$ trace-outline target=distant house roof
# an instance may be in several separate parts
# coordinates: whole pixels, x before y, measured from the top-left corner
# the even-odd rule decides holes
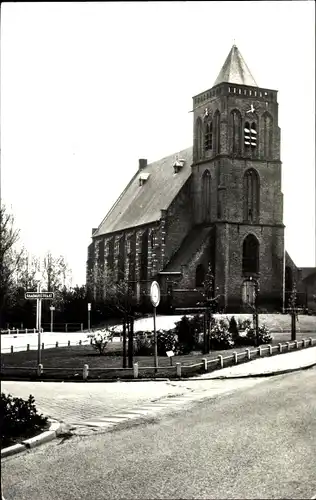
[[[221,83],[233,83],[237,84],[253,86],[257,87],[258,86],[243,58],[236,45],[233,45],[221,70],[213,86],[215,86]]]
[[[161,210],[166,210],[191,175],[191,168],[193,157],[192,147],[184,150],[147,165],[141,171],[137,171],[127,186],[101,223],[98,228],[93,234],[94,237],[119,231],[157,221],[161,219]],[[173,166],[177,158],[185,161],[182,167],[176,174]]]

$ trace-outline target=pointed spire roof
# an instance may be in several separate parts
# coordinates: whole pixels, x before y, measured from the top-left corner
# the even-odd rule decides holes
[[[258,86],[243,58],[236,45],[234,44],[231,49],[223,66],[213,86],[215,86],[221,83],[232,83],[253,86]]]

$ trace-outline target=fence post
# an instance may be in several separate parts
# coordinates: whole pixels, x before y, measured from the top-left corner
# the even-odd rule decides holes
[[[34,327],[33,331],[34,329],[34,335],[36,333],[36,329]]]
[[[19,334],[19,329],[17,329],[16,333]]]
[[[12,345],[11,346],[11,353],[15,352],[14,351],[14,349]]]
[[[234,359],[234,363],[237,364],[238,364],[238,354],[235,350],[235,352],[233,352]]]
[[[65,327],[66,334],[68,331],[68,325],[66,322]]]
[[[27,344],[27,351],[31,350],[30,349],[30,344]]]
[[[58,346],[58,341],[56,341],[56,349]]]
[[[223,368],[223,356],[222,355],[218,355],[218,358],[220,363],[220,367]]]
[[[208,367],[207,358],[203,358],[202,361],[204,364],[204,370],[207,371],[208,371]]]
[[[83,331],[83,323],[81,323],[81,331]]]
[[[135,379],[138,378],[138,362],[135,362],[133,365],[133,375]]]
[[[44,343],[42,343],[42,350],[44,350]]]
[[[279,352],[282,353],[282,345],[280,342],[278,345],[279,349]]]
[[[26,335],[28,333],[28,329],[26,327],[25,331]]]
[[[262,352],[262,348],[260,345],[258,349],[259,351],[259,355],[260,357],[264,354]]]
[[[287,349],[289,352],[290,348],[290,342],[286,342]]]
[[[179,363],[176,363],[176,374],[180,379],[181,377],[181,362],[177,362]]]
[[[85,364],[84,363],[83,370],[83,380],[86,380],[88,378],[89,372],[89,365]]]
[[[246,348],[247,359],[251,360],[249,359],[251,359],[251,355],[250,348]]]
[[[299,341],[295,340],[295,348],[298,348]]]
[[[273,352],[272,345],[269,344],[268,346],[269,348],[269,353],[271,356]]]
[[[8,333],[10,336],[10,329],[8,329]]]
[[[40,376],[42,375],[43,371],[43,366],[42,364],[38,364],[37,369],[37,375]]]
[[[305,339],[303,339],[303,347],[306,347],[306,344],[307,340]]]
[[[314,345],[313,344],[313,338],[311,337],[309,338],[310,342],[310,346]]]

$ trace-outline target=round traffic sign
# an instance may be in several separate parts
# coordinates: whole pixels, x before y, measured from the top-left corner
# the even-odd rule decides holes
[[[158,283],[159,282],[153,281],[151,285],[150,291],[150,295],[151,301],[153,306],[156,307],[159,305],[160,301],[160,287]]]

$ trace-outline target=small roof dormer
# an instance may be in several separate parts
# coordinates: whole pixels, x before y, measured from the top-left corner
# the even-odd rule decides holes
[[[148,179],[150,175],[149,173],[143,172],[141,174],[140,172],[139,179],[139,186],[141,186],[145,184],[145,183]]]

